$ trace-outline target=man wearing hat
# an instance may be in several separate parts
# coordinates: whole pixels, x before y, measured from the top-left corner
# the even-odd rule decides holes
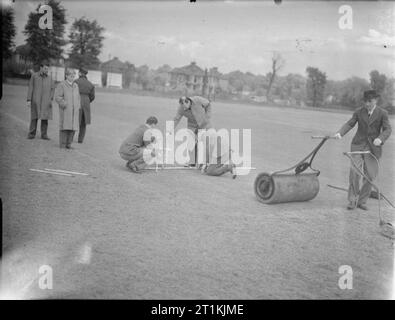
[[[79,78],[74,81],[78,84],[79,91],[81,98],[81,107],[79,110],[79,128],[78,143],[82,143],[84,139],[86,131],[86,125],[91,123],[91,119],[90,104],[95,98],[95,88],[93,84],[88,80],[86,76],[88,72],[85,68],[79,68]]]
[[[335,138],[340,139],[358,123],[358,128],[356,133],[352,140],[351,147],[351,151],[370,151],[374,156],[370,154],[357,154],[352,156],[357,167],[367,175],[372,182],[378,174],[378,167],[375,158],[380,159],[383,145],[390,135],[392,130],[390,124],[387,111],[377,106],[379,96],[375,90],[368,90],[364,92],[363,98],[365,105],[357,109],[353,114],[350,120],[345,123],[335,135]],[[351,210],[357,207],[363,210],[368,210],[366,203],[371,191],[372,187],[370,183],[364,179],[363,184],[361,189],[359,189],[360,175],[351,167],[349,177],[348,204],[347,209]]]

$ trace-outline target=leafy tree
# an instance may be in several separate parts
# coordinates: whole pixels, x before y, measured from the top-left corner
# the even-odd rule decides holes
[[[7,59],[11,57],[12,51],[13,45],[14,47],[14,42],[13,40],[16,34],[16,29],[14,23],[14,11],[10,8],[2,8],[2,39],[3,55],[3,59]]]
[[[370,82],[371,88],[375,90],[380,94],[383,92],[386,86],[387,77],[383,74],[381,74],[376,70],[374,70],[370,72]]]
[[[32,61],[36,63],[40,62],[43,59],[61,59],[63,52],[63,46],[67,43],[64,39],[65,26],[67,22],[65,16],[66,11],[58,1],[54,0],[49,0],[44,3],[48,5],[52,8],[53,16],[53,29],[41,29],[39,26],[39,20],[41,15],[38,11],[42,4],[38,4],[36,11],[30,13],[28,17],[28,21],[23,32],[27,37],[26,41],[31,49],[30,53]]]
[[[307,100],[311,101],[313,108],[321,105],[323,101],[324,97],[325,88],[326,82],[326,73],[322,72],[317,68],[311,67],[306,67],[306,71],[308,75],[306,86]]]
[[[74,21],[71,27],[69,36],[71,45],[72,45],[69,57],[72,66],[78,68],[82,67],[91,68],[96,68],[99,66],[100,62],[98,57],[103,46],[104,37],[102,35],[104,28],[99,25],[96,20],[90,21],[83,17]]]
[[[123,87],[125,88],[129,88],[130,84],[136,77],[136,70],[135,66],[128,61],[125,62],[126,68],[123,73]]]

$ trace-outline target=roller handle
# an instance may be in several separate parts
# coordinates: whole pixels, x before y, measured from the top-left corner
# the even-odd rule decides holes
[[[348,152],[345,152],[342,154],[346,155],[361,154],[371,154],[371,152],[369,151],[352,151]]]
[[[335,139],[335,137],[331,136],[311,136],[312,139]]]

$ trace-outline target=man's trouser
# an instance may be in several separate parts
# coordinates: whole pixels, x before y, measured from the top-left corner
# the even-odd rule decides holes
[[[29,132],[29,137],[35,137],[37,128],[37,125],[38,119],[32,119],[30,123]],[[46,137],[47,135],[48,124],[48,120],[41,119],[41,137]]]
[[[84,139],[86,131],[86,125],[84,112],[81,109],[80,111],[79,127],[78,142],[81,143],[82,143]]]
[[[228,164],[209,164],[205,170],[205,172],[207,175],[214,176],[219,176],[231,171],[232,170],[232,166]]]
[[[139,170],[140,170],[144,169],[147,165],[143,157],[145,148],[141,147],[135,147],[132,149],[127,153],[120,153],[121,158],[127,161],[127,165],[129,165],[133,166]]]
[[[366,204],[367,200],[370,195],[372,187],[370,183],[357,172],[353,167],[350,168],[349,179],[349,184],[348,199],[350,203],[357,204]],[[376,177],[378,173],[378,166],[377,162],[374,157],[370,154],[357,154],[352,156],[355,164],[369,179],[373,182]],[[361,178],[362,180],[363,178],[361,190],[359,187]]]
[[[59,138],[60,148],[70,147],[74,137],[75,130],[60,130],[59,133]]]
[[[198,150],[197,149],[198,144],[195,142],[197,142],[198,134],[198,130],[200,129],[196,128],[188,127],[188,129],[192,131],[194,134],[194,138],[193,136],[194,142],[194,147],[193,149],[189,151],[189,164],[195,164],[197,165]]]

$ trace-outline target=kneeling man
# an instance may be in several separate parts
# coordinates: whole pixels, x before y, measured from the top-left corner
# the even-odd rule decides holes
[[[141,173],[140,170],[144,169],[147,165],[147,164],[144,158],[144,152],[147,148],[154,140],[154,138],[151,133],[151,130],[157,126],[158,122],[156,117],[151,116],[146,120],[146,124],[139,126],[122,144],[119,151],[121,158],[127,161],[126,165],[132,172],[137,173]]]
[[[201,170],[202,174],[213,176],[220,176],[228,172],[232,174],[233,179],[235,179],[236,175],[234,171],[235,166],[231,160],[231,150],[228,141],[217,134],[215,130],[211,129],[206,132],[203,136],[203,142],[205,142],[206,158],[206,164],[202,166]]]

